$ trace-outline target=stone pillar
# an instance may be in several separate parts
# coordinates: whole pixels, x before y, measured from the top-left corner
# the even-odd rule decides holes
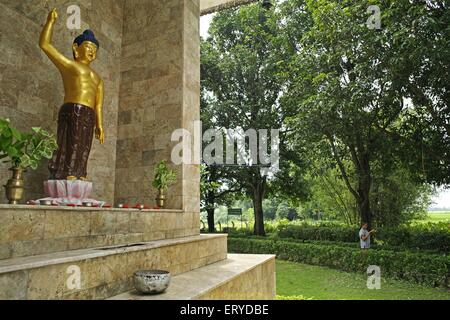
[[[174,130],[183,128],[193,132],[193,122],[199,119],[200,91],[199,0],[126,0],[124,7],[124,21],[122,45],[121,75],[116,170],[116,182],[115,195],[116,203],[147,203],[154,204],[156,195],[152,187],[155,163],[166,159],[178,174],[177,183],[169,189],[168,208],[179,209],[195,214],[198,220],[200,189],[199,165],[183,165],[175,166],[171,161],[171,151],[177,143],[170,140]]]

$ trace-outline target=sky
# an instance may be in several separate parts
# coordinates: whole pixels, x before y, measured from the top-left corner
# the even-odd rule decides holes
[[[214,14],[207,14],[209,15],[202,16],[200,20],[200,34],[202,38],[206,38],[208,35],[208,30],[213,17],[214,17]]]
[[[438,194],[437,196],[432,199],[433,203],[431,206],[433,208],[450,208],[450,190],[445,190],[441,189]],[[208,15],[202,16],[200,20],[200,34],[202,38],[206,38],[208,35],[208,30],[213,17],[214,17],[214,14],[210,14]]]
[[[450,208],[450,190],[440,190],[439,195],[434,198],[433,197],[433,202],[434,202],[431,207],[440,208]]]

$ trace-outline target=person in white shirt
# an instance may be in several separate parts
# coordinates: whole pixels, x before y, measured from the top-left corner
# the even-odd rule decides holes
[[[359,232],[360,241],[360,245],[362,249],[366,249],[370,248],[371,238],[371,234],[375,232],[375,230],[368,231],[368,224],[364,222]]]

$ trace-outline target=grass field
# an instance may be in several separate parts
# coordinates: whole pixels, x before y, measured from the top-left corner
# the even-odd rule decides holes
[[[424,220],[422,221],[429,222],[449,222],[450,224],[450,212],[440,211],[434,211],[430,212],[429,211],[427,218]]]
[[[277,295],[282,296],[282,299],[292,299],[299,298],[323,300],[450,300],[450,291],[438,288],[431,288],[401,281],[389,280],[382,278],[380,290],[368,290],[366,284],[367,280],[367,276],[363,274],[349,273],[322,267],[308,265],[277,260]]]

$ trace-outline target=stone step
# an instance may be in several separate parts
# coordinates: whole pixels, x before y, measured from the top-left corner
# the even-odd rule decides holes
[[[176,275],[172,278],[170,286],[165,293],[157,295],[144,295],[140,294],[134,290],[109,298],[111,300],[219,300],[257,300],[274,299],[276,294],[275,273],[275,255],[267,255],[229,254],[227,259],[182,274]]]
[[[0,205],[0,260],[21,257],[71,250],[93,248],[101,246],[116,245],[165,239],[169,239],[196,235],[200,233],[200,219],[198,213],[191,213],[178,210],[149,210],[127,209],[82,208],[60,207],[26,206]]]
[[[132,276],[135,271],[142,269],[160,269],[167,270],[176,275],[219,261],[226,259],[227,253],[227,236],[222,234],[203,235],[130,244],[125,246],[117,246],[68,251],[34,256],[9,259],[0,261],[0,299],[104,299],[132,289]]]

